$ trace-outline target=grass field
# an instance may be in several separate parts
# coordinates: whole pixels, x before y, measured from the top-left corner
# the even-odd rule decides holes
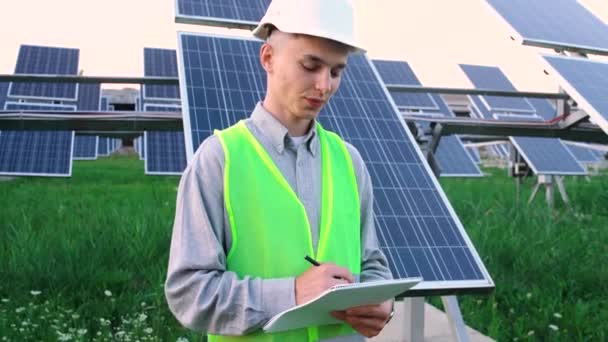
[[[131,157],[113,157],[91,162],[75,162],[72,179],[26,178],[0,183],[0,340],[14,341],[31,340],[53,341],[62,340],[173,341],[177,340],[200,341],[203,337],[180,327],[166,307],[162,286],[165,275],[178,178],[143,176],[143,162]],[[542,197],[529,207],[524,205],[532,187],[531,180],[523,186],[520,202],[516,201],[514,182],[499,170],[490,170],[492,177],[468,180],[441,179],[443,186],[496,283],[496,290],[491,296],[459,296],[466,323],[498,340],[602,341],[608,338],[608,176],[595,177],[590,180],[569,178],[566,184],[573,204],[569,210],[558,202],[555,212],[549,213]]]

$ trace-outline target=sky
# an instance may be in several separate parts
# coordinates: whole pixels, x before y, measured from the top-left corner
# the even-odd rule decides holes
[[[472,88],[472,85],[458,67],[458,63],[499,66],[518,90],[555,92],[559,88],[551,77],[544,74],[538,54],[552,51],[519,45],[510,39],[511,30],[491,9],[484,0],[353,0],[356,12],[357,32],[360,42],[368,49],[368,57],[408,61],[424,86]],[[0,74],[13,74],[20,44],[28,44],[80,48],[80,68],[89,76],[143,76],[143,47],[177,48],[177,31],[203,32],[242,36],[250,36],[249,31],[174,24],[174,0],[19,0],[21,1],[0,1]],[[608,0],[581,0],[580,2],[602,20],[608,23]]]

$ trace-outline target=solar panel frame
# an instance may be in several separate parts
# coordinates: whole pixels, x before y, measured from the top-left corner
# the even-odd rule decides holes
[[[455,238],[462,242],[463,246],[466,250],[467,255],[461,254],[470,265],[457,264],[450,264],[461,271],[453,270],[456,272],[463,272],[459,267],[466,267],[472,271],[480,278],[473,279],[457,280],[424,281],[415,287],[408,295],[416,295],[424,293],[447,293],[462,292],[489,291],[495,286],[482,261],[463,227],[454,210],[440,186],[437,180],[433,175],[420,150],[417,146],[395,104],[392,100],[388,91],[382,84],[379,74],[371,62],[365,56],[361,56],[366,62],[365,70],[369,69],[370,75],[372,77],[371,84],[377,86],[379,93],[377,95],[383,94],[388,106],[391,108],[395,117],[391,117],[391,123],[396,119],[400,124],[403,131],[399,131],[399,134],[403,134],[408,140],[409,145],[405,145],[412,149],[413,157],[418,163],[414,164],[421,169],[415,169],[420,172],[420,176],[424,178],[418,180],[420,181],[424,180],[436,194],[438,202],[433,202],[433,206],[438,205],[443,209],[447,221],[449,220],[450,227],[454,229]],[[189,149],[187,158],[191,161],[193,149],[191,132],[194,132],[190,116],[190,105],[188,96],[189,88],[187,81],[185,68],[183,38],[188,37],[194,37],[199,39],[203,37],[214,39],[236,40],[248,42],[248,41],[260,43],[255,39],[198,33],[194,33],[178,32],[178,53],[180,62],[179,67],[181,86],[181,91],[182,105],[184,116],[184,130],[186,139],[186,148]],[[335,96],[326,107],[330,111],[332,107],[338,105],[338,100]],[[431,255],[432,258],[440,258],[442,264],[447,267],[443,259],[447,256]],[[422,257],[429,258],[430,251],[425,251],[421,249]],[[380,226],[381,213],[377,213],[376,220],[377,227]],[[374,124],[388,124],[380,120],[375,119]],[[422,205],[429,206],[426,201],[419,202],[415,206]],[[409,224],[422,224],[422,221],[413,221]],[[391,261],[394,256],[391,252],[387,256]],[[420,260],[414,260],[413,254],[411,261],[415,263]],[[343,78],[343,89],[347,83]],[[349,71],[343,76],[348,79]],[[325,118],[328,120],[337,120],[337,118]],[[380,236],[383,230],[381,227],[379,230]],[[365,120],[372,120],[368,115]],[[386,199],[385,194],[382,192],[383,198],[382,199]],[[358,98],[353,92],[353,98]],[[377,137],[377,131],[372,132]],[[452,253],[451,248],[445,248]],[[398,183],[401,178],[394,180]],[[377,199],[376,202],[380,203],[381,199]],[[424,229],[431,229],[426,225]],[[438,269],[433,271],[444,272]],[[350,87],[355,87],[354,82]],[[350,66],[352,70],[356,66]],[[421,239],[427,239],[423,235]],[[456,258],[455,253],[451,256]],[[320,119],[324,120],[322,114]],[[362,106],[362,102],[357,103]],[[248,113],[254,108],[250,108]],[[431,210],[431,206],[426,209]],[[419,234],[424,234],[420,230]],[[381,152],[388,153],[386,150]],[[351,90],[342,90],[346,92]],[[433,262],[439,262],[433,259]],[[404,262],[402,258],[400,262]],[[403,188],[404,193],[406,188]],[[424,194],[420,193],[421,197]],[[397,255],[401,258],[403,256]],[[387,222],[381,221],[387,224]]]
[[[2,131],[0,134],[0,175],[5,176],[32,176],[55,177],[71,177],[72,173],[73,159],[73,154],[75,135],[75,131]],[[41,160],[33,155],[39,150],[32,148],[23,143],[24,140],[30,142],[34,136],[45,141],[39,142],[38,145],[43,145],[47,150],[46,156],[48,156],[48,150],[52,145],[53,140],[60,140],[64,145],[69,144],[69,148],[66,145],[64,149],[56,149],[59,151],[68,151],[69,155],[65,155],[58,161],[64,161],[68,165],[60,164],[56,164],[54,169],[62,169],[55,172],[32,172],[33,169],[42,167],[38,164],[35,165],[31,163],[25,167],[23,164],[16,165],[12,162],[3,159],[8,157],[2,154],[4,153],[9,154],[8,158],[14,157],[21,161],[25,158],[39,160]],[[12,138],[11,142],[18,139],[17,143],[10,142],[17,145],[14,150],[6,141]],[[21,169],[22,171],[14,169]]]
[[[265,4],[264,4],[259,16],[256,20],[222,17],[216,17],[209,15],[196,15],[193,13],[185,13],[180,10],[180,3],[185,0],[175,0],[174,4],[175,6],[175,22],[185,24],[202,24],[210,26],[216,26],[251,30],[257,26],[270,2],[270,0],[263,0]],[[234,0],[217,0],[226,2]],[[238,8],[234,2],[234,9]],[[198,1],[202,3],[205,1]],[[238,1],[243,1],[241,0],[235,0]]]
[[[604,132],[608,133],[608,103],[607,98],[604,94],[603,99],[597,100],[589,100],[587,95],[582,93],[579,87],[573,85],[567,76],[562,75],[562,71],[552,64],[552,62],[559,62],[572,63],[576,64],[577,74],[577,80],[583,76],[578,73],[584,68],[594,68],[592,67],[604,68],[601,72],[588,70],[584,71],[586,78],[588,77],[594,81],[594,88],[591,92],[595,95],[599,95],[608,93],[608,62],[575,57],[571,57],[541,54],[541,59],[546,70],[556,79],[558,84],[578,103],[579,108],[582,108]]]
[[[144,106],[143,111],[146,112],[180,112],[182,111],[181,106],[181,104],[167,104],[149,103],[145,103]]]
[[[486,0],[489,8],[511,31],[511,37],[519,43],[524,45],[561,50],[570,50],[594,54],[608,55],[608,27],[599,18],[577,1],[566,0],[559,4],[554,0],[548,0],[543,4],[543,0],[528,1],[524,0],[508,0],[510,4],[519,9],[526,9],[521,12],[531,17],[527,21],[539,26],[551,34],[562,34],[561,38],[553,39],[535,34],[528,34],[520,32],[523,28],[513,21],[521,18],[514,19],[510,14],[502,12],[497,6],[500,1],[507,2],[507,0]],[[587,39],[595,40],[584,43],[574,42],[583,36]],[[562,12],[560,8],[564,3],[568,5],[574,5]],[[583,28],[580,24],[593,25],[592,29],[588,27]],[[538,7],[551,8],[546,11],[541,11]],[[579,29],[591,33],[582,35]],[[570,37],[564,37],[565,33]]]
[[[98,139],[98,148],[97,152],[98,156],[102,156],[106,157],[110,155],[111,154],[110,149],[109,142],[109,138],[107,137],[99,136]]]
[[[97,153],[98,149],[99,137],[97,136],[79,135],[75,135],[74,142],[73,160],[97,160]],[[82,147],[82,144],[88,144],[91,142],[85,141],[90,139],[94,137],[94,148],[91,150]]]
[[[595,150],[592,149],[579,144],[566,143],[565,144],[570,151],[579,162],[580,163],[585,165],[598,163],[602,160],[599,155],[594,152]]]
[[[79,50],[71,48],[54,47],[27,45],[21,45],[15,69],[15,74],[53,75],[57,74],[64,75],[78,75]],[[8,97],[20,99],[34,99],[53,100],[76,101],[78,98],[78,91],[79,85],[76,83],[43,83],[31,82],[15,83],[11,82],[9,86]],[[41,51],[47,54],[45,59],[50,59],[41,64],[45,70],[36,70],[40,64],[30,65],[31,55],[39,55]],[[72,86],[74,87],[73,96],[54,96],[46,94],[39,95],[34,93],[55,92],[72,94]],[[55,58],[54,54],[62,54],[60,53],[69,54],[63,59]],[[66,69],[57,70],[58,66],[64,66]],[[58,72],[50,72],[53,67]],[[50,62],[52,58],[54,63]]]

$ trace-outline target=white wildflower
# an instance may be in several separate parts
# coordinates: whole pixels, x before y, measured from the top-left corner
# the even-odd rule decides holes
[[[82,336],[86,334],[87,333],[87,329],[78,329],[77,334],[78,332],[78,335]]]
[[[148,316],[146,314],[142,313],[140,315],[139,313],[138,319],[141,323],[142,322],[146,320]]]
[[[2,298],[1,301],[4,303],[8,303],[9,301],[10,300],[6,298]]]
[[[555,313],[552,315],[556,318],[561,319],[562,317],[563,316],[559,313]]]
[[[144,331],[146,334],[152,334],[153,330],[152,328],[145,328]]]
[[[58,341],[68,341],[72,340],[72,335],[70,334],[65,334],[61,332],[57,332],[59,336],[58,337]]]
[[[78,314],[73,314],[71,317],[75,320],[79,319],[80,317],[80,315]]]
[[[558,331],[559,329],[556,325],[550,324],[548,327],[552,330],[554,331]]]
[[[532,297],[532,293],[528,292],[526,295],[526,298],[529,299]]]
[[[180,337],[175,341],[178,342],[188,342],[190,341],[186,338],[184,337]]]
[[[112,296],[112,292],[108,290],[105,290],[104,293],[105,296],[110,297]]]
[[[530,336],[534,335],[535,331],[534,333],[534,330],[532,330],[528,332],[527,335]]]
[[[25,311],[25,308],[24,307],[20,307],[14,310],[16,311],[14,312],[19,313],[23,313],[21,312]]]

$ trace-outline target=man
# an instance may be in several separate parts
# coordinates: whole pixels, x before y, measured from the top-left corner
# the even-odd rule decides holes
[[[359,341],[377,335],[390,318],[392,301],[332,313],[345,324],[314,327],[267,335],[260,329],[275,314],[312,299],[333,285],[391,278],[386,259],[379,248],[374,227],[372,190],[370,177],[358,151],[334,134],[323,129],[315,120],[322,108],[337,90],[350,52],[362,51],[354,41],[353,12],[348,0],[273,0],[254,35],[266,41],[260,49],[260,61],[267,74],[267,93],[262,103],[258,103],[250,118],[212,136],[203,142],[182,177],[178,192],[175,220],[165,292],[171,310],[182,324],[192,329],[207,332],[211,341],[245,340],[260,341]],[[306,254],[315,257],[322,265],[312,266],[304,260]]]

